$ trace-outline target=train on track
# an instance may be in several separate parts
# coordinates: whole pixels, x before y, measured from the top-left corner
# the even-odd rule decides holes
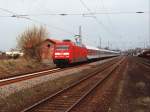
[[[141,57],[145,58],[150,59],[150,49],[146,50],[143,50],[140,54],[139,52],[138,56]]]
[[[74,63],[83,62],[90,60],[102,58],[107,57],[111,57],[120,55],[120,53],[115,51],[108,50],[95,48],[96,47],[92,47],[81,44],[82,45],[77,45],[77,44],[69,40],[64,40],[64,41],[57,43],[54,48],[53,59],[53,61],[57,66],[62,65],[66,65]]]

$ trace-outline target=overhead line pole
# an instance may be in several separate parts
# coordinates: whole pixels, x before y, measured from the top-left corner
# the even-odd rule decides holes
[[[101,49],[101,37],[99,37],[99,46]]]
[[[149,31],[149,49],[150,47],[150,12],[149,15],[149,29],[148,27]],[[150,10],[150,0],[149,2],[149,12]]]
[[[82,44],[82,28],[83,27],[79,26],[79,32],[80,44]]]

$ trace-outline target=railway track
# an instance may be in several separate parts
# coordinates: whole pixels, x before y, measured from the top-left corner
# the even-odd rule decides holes
[[[145,59],[139,58],[135,60],[137,61],[136,62],[146,67],[150,68],[150,61]]]
[[[47,75],[51,73],[57,72],[61,70],[61,68],[56,68],[54,69],[46,70],[39,72],[32,73],[19,76],[17,76],[13,77],[0,80],[0,86],[2,86],[13,83],[25,80],[31,79],[37,77],[44,76],[42,75]]]
[[[147,70],[149,71],[150,69],[150,64],[149,60],[143,59],[139,59],[134,61],[142,68],[144,67],[144,68],[148,69],[146,70],[144,71],[147,72]],[[147,74],[146,76],[146,73],[143,73],[142,75],[148,79],[150,79],[150,78]]]
[[[76,67],[77,68],[82,66],[87,65],[87,63],[85,64],[84,62],[84,64],[73,66],[65,68],[56,68],[42,71],[33,73],[31,73],[19,76],[12,77],[4,79],[1,79],[0,82],[0,86],[2,86],[14,83],[27,80],[30,79],[43,76],[45,75],[49,75],[53,73],[59,72],[69,69]],[[114,60],[117,58],[113,59]]]
[[[145,66],[150,68],[150,64],[145,62],[141,62],[139,63]]]
[[[34,112],[32,111],[41,112],[69,112],[73,109],[78,105],[79,105],[81,101],[87,97],[96,87],[100,85],[115,71],[124,60],[124,57],[123,59],[119,59],[119,61],[116,60],[112,63],[106,64],[100,69],[98,69],[92,73],[87,75],[88,76],[71,85],[62,90],[61,90],[54,94],[44,99],[29,107],[21,111],[22,112]]]

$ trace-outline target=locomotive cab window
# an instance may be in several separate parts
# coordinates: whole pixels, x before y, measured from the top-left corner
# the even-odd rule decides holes
[[[69,50],[69,46],[68,46],[62,45],[64,46],[56,46],[56,50]]]

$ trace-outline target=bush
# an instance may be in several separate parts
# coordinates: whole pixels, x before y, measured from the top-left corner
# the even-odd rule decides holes
[[[18,45],[19,49],[20,49],[24,52],[24,56],[27,58],[32,58],[36,59],[41,60],[40,48],[40,44],[47,38],[48,38],[48,33],[46,29],[47,28],[41,27],[43,26],[39,27],[35,27],[34,25],[34,27],[29,29],[25,31],[20,35],[19,36],[17,39],[18,39]]]

